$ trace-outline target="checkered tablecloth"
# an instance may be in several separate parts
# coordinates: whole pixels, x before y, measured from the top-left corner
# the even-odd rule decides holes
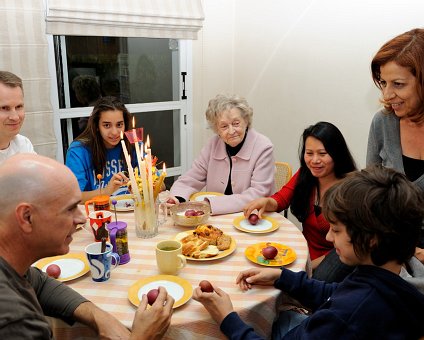
[[[292,247],[297,255],[297,259],[286,267],[295,271],[305,270],[308,258],[308,247],[303,235],[295,225],[278,213],[272,213],[267,215],[279,221],[280,227],[276,231],[264,234],[253,234],[240,231],[233,226],[233,220],[242,213],[210,217],[208,223],[217,226],[236,240],[237,247],[233,254],[219,260],[200,262],[188,261],[187,266],[180,271],[179,276],[187,280],[195,287],[204,279],[212,281],[230,295],[234,307],[244,321],[254,327],[255,331],[264,337],[269,338],[275,313],[275,304],[279,291],[272,287],[255,287],[247,292],[242,292],[235,283],[235,278],[240,271],[258,265],[251,262],[244,256],[244,250],[250,245],[260,242],[278,242]],[[174,226],[170,218],[159,229],[158,235],[150,239],[136,238],[133,212],[118,213],[118,219],[127,222],[131,261],[113,270],[108,281],[101,283],[93,282],[89,273],[80,278],[67,282],[68,285],[103,309],[113,314],[127,326],[131,327],[136,308],[128,299],[128,289],[137,280],[154,275],[160,274],[156,266],[155,253],[155,246],[157,242],[174,237],[177,233],[189,230],[187,227]],[[164,339],[225,339],[218,326],[211,318],[202,305],[192,299],[174,311],[171,325]],[[58,319],[50,319],[57,339],[89,338],[94,334],[86,327],[78,323],[71,327]],[[93,241],[93,236],[83,229],[76,232],[71,247],[71,252],[84,252],[85,246]]]

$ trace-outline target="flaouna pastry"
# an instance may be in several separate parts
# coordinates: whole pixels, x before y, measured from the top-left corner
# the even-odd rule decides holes
[[[182,251],[183,255],[197,259],[214,257],[219,254],[220,251],[230,248],[231,242],[231,237],[223,233],[219,228],[209,225],[203,224],[205,225],[200,225],[190,234],[179,240],[182,242]]]

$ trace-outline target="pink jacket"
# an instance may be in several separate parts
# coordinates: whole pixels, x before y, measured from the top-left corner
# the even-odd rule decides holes
[[[272,142],[265,136],[249,128],[243,147],[232,159],[232,167],[231,176],[233,195],[218,196],[209,198],[213,215],[240,212],[248,202],[254,199],[271,195],[274,191],[274,180],[275,168]],[[229,158],[225,148],[225,144],[219,136],[214,136],[208,142],[192,165],[192,167],[173,184],[170,191],[172,195],[182,197],[187,200],[192,194],[203,190],[224,193],[227,185],[230,169]]]

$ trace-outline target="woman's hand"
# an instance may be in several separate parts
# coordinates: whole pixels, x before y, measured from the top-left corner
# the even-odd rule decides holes
[[[236,279],[236,282],[243,291],[246,291],[252,288],[252,285],[273,286],[275,281],[279,278],[281,274],[281,270],[277,269],[265,268],[253,268],[240,272]]]
[[[268,197],[263,197],[265,198],[259,198],[255,200],[254,200],[246,205],[243,210],[245,216],[247,219],[254,210],[258,210],[258,214],[259,218],[262,218],[262,213],[266,211],[276,211],[278,207],[278,205],[276,201],[272,198]]]
[[[106,188],[106,189],[110,196],[111,195],[120,187],[127,184],[129,180],[129,178],[122,172],[117,172],[119,173],[115,173],[110,180]]]
[[[195,288],[193,292],[193,299],[201,303],[206,309],[219,326],[227,315],[234,311],[229,295],[222,290],[211,283],[215,291],[211,293],[201,291],[200,287]]]

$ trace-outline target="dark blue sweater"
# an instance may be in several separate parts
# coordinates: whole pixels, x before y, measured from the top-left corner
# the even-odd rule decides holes
[[[360,266],[341,283],[327,283],[307,278],[306,272],[295,273],[284,268],[280,277],[275,283],[275,287],[286,292],[314,311],[312,315],[285,335],[284,339],[410,339],[417,339],[424,335],[424,295],[396,274],[375,266]],[[234,311],[224,319],[221,325],[222,332],[230,339],[261,339],[252,328],[246,325]]]

